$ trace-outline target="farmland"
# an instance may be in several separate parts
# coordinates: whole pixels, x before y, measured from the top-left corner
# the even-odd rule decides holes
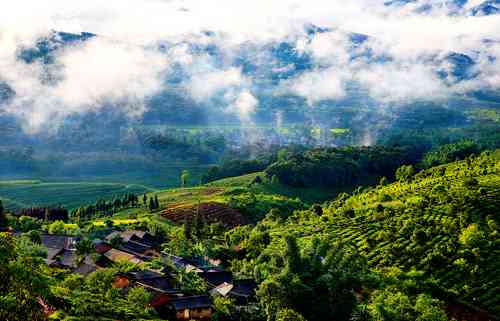
[[[137,194],[154,190],[146,186],[134,184],[108,183],[86,182],[50,182],[22,180],[18,181],[0,181],[0,196],[4,202],[7,208],[16,209],[24,207],[43,206],[56,206],[61,205],[71,209],[81,205],[93,202],[98,198],[109,199],[129,192]]]

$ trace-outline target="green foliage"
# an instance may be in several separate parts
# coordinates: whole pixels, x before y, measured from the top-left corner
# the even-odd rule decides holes
[[[279,310],[276,316],[276,321],[306,321],[306,319],[299,313],[291,309],[283,309]]]
[[[49,234],[65,234],[66,232],[66,224],[62,221],[55,221],[49,225],[47,230]]]
[[[415,299],[393,288],[388,288],[381,291],[378,291],[374,293],[368,308],[374,321],[444,321],[448,320],[446,313],[440,307],[442,303],[424,294],[420,294]]]
[[[39,298],[45,300],[48,296],[48,279],[42,272],[44,263],[38,246],[31,243],[27,238],[18,244],[10,234],[4,233],[0,233],[0,320],[22,321],[29,320],[43,320],[44,318],[42,306],[38,302]]]
[[[465,246],[469,247],[473,247],[477,245],[484,239],[484,233],[482,232],[477,224],[471,224],[464,229],[463,229],[459,236],[459,241]]]
[[[314,149],[291,155],[270,165],[265,171],[268,178],[276,176],[282,184],[297,187],[311,187],[315,186],[332,187],[338,187],[354,185],[369,177],[392,176],[397,167],[405,163],[414,163],[418,160],[416,156],[407,149],[376,146],[374,147],[355,147],[333,148]]]
[[[93,244],[92,240],[91,240],[87,238],[84,238],[82,239],[76,243],[76,248],[78,255],[82,255],[82,256],[93,253],[95,250],[94,244]]]
[[[207,290],[207,286],[205,282],[196,272],[192,271],[187,271],[184,269],[178,269],[176,275],[176,282],[179,286],[182,291],[193,294],[204,294]]]
[[[213,166],[203,175],[201,179],[202,183],[207,183],[229,177],[234,177],[252,173],[259,172],[265,169],[269,164],[269,160],[265,159],[261,160],[257,159],[255,160],[236,160],[226,161],[221,164],[217,166]]]
[[[7,228],[9,224],[7,218],[3,204],[2,200],[0,200],[0,230]]]
[[[212,320],[215,321],[221,321],[229,319],[234,313],[235,304],[234,300],[228,297],[216,296],[213,299],[214,315],[213,313]]]
[[[436,148],[425,154],[422,160],[422,164],[424,168],[429,168],[435,166],[444,164],[463,159],[473,154],[480,152],[480,146],[472,141],[468,140],[464,140],[462,141],[450,144],[442,145]]]
[[[395,176],[398,181],[400,181],[405,182],[410,180],[411,178],[415,173],[415,171],[412,165],[403,165],[396,170]]]

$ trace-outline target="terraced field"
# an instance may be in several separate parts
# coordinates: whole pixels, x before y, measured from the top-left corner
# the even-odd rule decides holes
[[[298,242],[308,242],[314,237],[320,237],[350,245],[366,257],[370,266],[380,271],[395,267],[407,272],[414,270],[421,271],[423,275],[421,286],[439,287],[443,294],[472,306],[484,309],[495,315],[500,315],[500,239],[498,227],[500,222],[500,153],[478,156],[473,160],[458,162],[430,169],[419,174],[411,182],[398,182],[385,186],[379,186],[367,192],[332,202],[326,210],[327,216],[319,217],[315,215],[299,216],[299,222],[290,221],[286,227],[279,226],[271,232],[276,237],[284,233],[297,233],[301,236]]]
[[[162,216],[178,224],[183,224],[186,219],[193,221],[196,215],[200,215],[209,223],[220,223],[225,226],[231,228],[236,226],[251,223],[241,213],[234,209],[219,203],[202,203],[194,205],[190,204],[179,204],[172,204],[160,213]]]
[[[141,185],[134,184],[130,185],[117,183],[72,182],[68,183],[56,183],[37,181],[24,181],[0,181],[0,197],[7,208],[14,210],[25,207],[40,206],[54,206],[61,205],[70,209],[86,204],[95,202],[98,198],[110,199],[116,196],[120,196],[128,192],[140,194],[152,190],[151,188]]]

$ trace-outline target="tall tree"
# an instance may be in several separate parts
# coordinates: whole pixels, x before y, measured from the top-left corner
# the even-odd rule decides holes
[[[0,231],[8,227],[8,221],[5,212],[3,204],[1,200],[0,201]]]
[[[186,170],[183,170],[181,174],[181,185],[182,187],[186,187],[188,184],[190,177],[190,172]]]

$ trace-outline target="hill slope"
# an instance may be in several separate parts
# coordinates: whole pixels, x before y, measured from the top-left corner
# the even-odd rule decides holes
[[[407,182],[398,182],[385,186],[380,186],[352,196],[342,195],[325,207],[323,216],[312,210],[296,212],[284,222],[270,218],[263,221],[256,229],[269,231],[272,240],[267,247],[280,248],[284,245],[280,240],[291,234],[297,236],[300,247],[304,249],[315,239],[319,238],[333,244],[337,242],[350,246],[368,259],[369,267],[386,275],[394,273],[394,269],[419,275],[416,287],[430,291],[443,299],[455,300],[484,309],[495,315],[500,315],[499,277],[500,265],[500,237],[498,229],[500,222],[499,212],[500,204],[500,151],[493,153],[484,153],[480,156],[423,171]]]

